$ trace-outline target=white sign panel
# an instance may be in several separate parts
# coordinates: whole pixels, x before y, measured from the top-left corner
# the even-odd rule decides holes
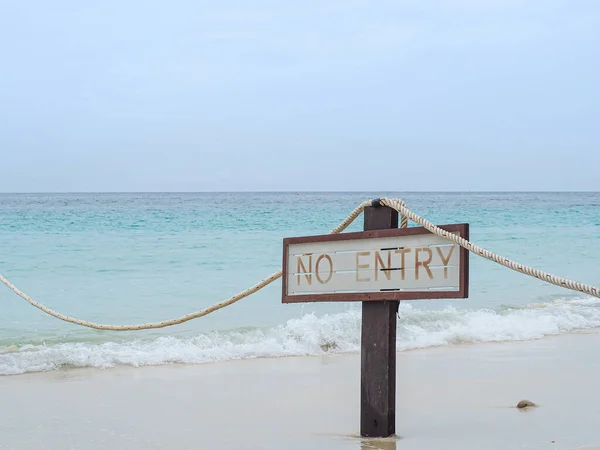
[[[284,283],[283,301],[287,303],[308,301],[361,300],[436,298],[461,298],[467,297],[468,253],[457,244],[433,234],[422,228],[396,229],[288,239],[284,240]],[[443,226],[447,230],[468,238],[468,224]]]

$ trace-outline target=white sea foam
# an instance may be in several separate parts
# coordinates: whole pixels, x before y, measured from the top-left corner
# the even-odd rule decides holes
[[[90,367],[105,368],[120,365],[142,366],[175,363],[198,363],[250,358],[313,355],[358,351],[360,340],[360,310],[352,309],[343,313],[320,316],[310,314],[273,328],[209,333],[189,338],[165,336],[149,340],[95,343],[85,342],[14,346],[0,348],[0,375],[52,370],[62,367]],[[483,310],[462,311],[450,307],[442,310],[428,310],[402,303],[399,310],[398,349],[405,350],[455,344],[528,340],[580,329],[600,327],[600,300],[581,298],[557,300],[549,303],[536,304],[521,308],[507,308],[501,311]]]

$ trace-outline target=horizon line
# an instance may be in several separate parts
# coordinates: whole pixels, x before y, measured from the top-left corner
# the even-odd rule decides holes
[[[594,190],[444,190],[446,191],[434,190],[429,191],[403,190],[341,190],[259,190],[237,191],[234,190],[230,191],[28,191],[6,191],[0,192],[0,195],[83,195],[106,194],[260,194],[264,193],[275,194],[279,193],[292,194],[296,193],[299,194],[327,194],[331,193],[348,194],[373,193],[379,192],[413,194],[431,194],[474,193],[591,193],[600,193],[600,191]]]

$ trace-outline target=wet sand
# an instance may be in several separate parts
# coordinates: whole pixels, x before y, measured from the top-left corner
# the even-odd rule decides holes
[[[137,368],[91,369],[73,369],[44,373],[0,377],[0,449],[308,449],[420,449],[600,449],[600,333],[588,332],[526,342],[456,346],[398,353],[396,439],[362,440],[359,435],[360,360],[358,355],[341,355],[248,360],[190,366],[182,365]],[[522,399],[531,400],[540,406],[529,410],[519,410],[514,406]]]

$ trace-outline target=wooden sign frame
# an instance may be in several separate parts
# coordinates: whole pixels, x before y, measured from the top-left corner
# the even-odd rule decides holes
[[[362,292],[324,293],[293,295],[288,295],[288,281],[287,276],[288,270],[289,246],[293,244],[342,241],[347,240],[354,240],[422,235],[433,235],[430,231],[422,227],[412,227],[408,228],[397,228],[348,233],[286,238],[283,241],[283,264],[282,303],[287,303],[353,301],[390,301],[428,299],[468,298],[469,280],[469,251],[459,246],[459,290],[392,291],[388,290],[376,292]],[[469,240],[469,224],[463,223],[459,224],[442,225],[438,228],[457,234],[465,239]]]

